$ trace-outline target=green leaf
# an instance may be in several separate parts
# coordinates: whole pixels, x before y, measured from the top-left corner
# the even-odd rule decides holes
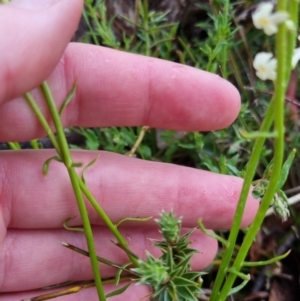
[[[263,177],[265,179],[269,179],[271,176],[273,168],[273,164],[274,160],[272,157],[272,159],[267,166],[264,172]]]
[[[296,149],[293,149],[289,155],[287,159],[284,163],[282,168],[280,178],[278,182],[277,187],[278,190],[281,189],[286,181],[287,177],[288,177],[290,168],[292,164],[294,157],[295,157]]]
[[[219,165],[220,173],[222,174],[226,174],[227,172],[226,164],[227,160],[225,156],[224,155],[220,155],[219,159],[219,163],[218,161]]]
[[[129,262],[123,265],[122,266],[120,270],[119,268],[116,274],[115,281],[115,283],[116,287],[119,283],[122,272],[129,266],[133,263],[131,262]]]
[[[83,163],[79,162],[73,162],[71,166],[76,168],[77,167],[82,167],[83,165]]]
[[[197,278],[202,276],[203,275],[208,274],[205,272],[188,272],[182,275],[182,277],[183,277],[190,280],[195,280]]]
[[[185,258],[178,264],[174,267],[174,271],[170,273],[170,275],[172,278],[176,276],[182,276],[182,274],[186,273],[190,266],[190,261],[193,255],[189,255]]]
[[[150,217],[140,218],[132,218],[134,217],[130,218],[132,217],[125,218],[119,221],[115,226],[117,229],[122,223],[130,221],[145,222],[146,222],[152,219],[151,215]]]
[[[196,284],[195,282],[188,279],[184,278],[184,275],[181,276],[183,277],[179,277],[177,276],[172,279],[172,281],[175,285],[176,287],[185,286],[195,286]]]
[[[184,298],[185,301],[198,301],[198,300],[190,290],[186,287],[179,287],[177,290],[178,295],[179,295]]]
[[[249,274],[247,274],[247,275],[234,269],[235,268],[228,268],[227,271],[228,272],[232,273],[244,280],[245,280],[249,281],[251,278]]]
[[[98,137],[94,130],[90,129],[84,129],[84,136],[85,136],[87,140],[86,141],[86,148],[89,150],[98,150],[100,146],[100,142]]]
[[[54,156],[52,157],[48,159],[47,159],[43,165],[42,171],[44,176],[46,176],[48,172],[49,168],[50,162],[54,160],[59,162],[63,162],[61,158],[58,156]]]
[[[277,132],[262,132],[260,131],[248,132],[242,129],[239,130],[239,131],[242,137],[246,139],[266,138],[275,138],[279,135],[278,134]]]
[[[217,240],[225,246],[229,245],[228,244],[228,241],[223,238],[215,233],[207,230],[204,226],[202,222],[202,219],[198,219],[198,226],[202,232],[208,236],[213,238]]]
[[[229,291],[228,296],[232,295],[236,293],[242,289],[249,281],[250,280],[244,280],[241,284],[233,288]]]
[[[72,87],[70,91],[63,102],[59,110],[59,116],[61,117],[62,114],[65,108],[72,99],[74,96],[76,89],[77,85],[77,81],[76,80]]]
[[[43,145],[41,144],[40,143],[41,147],[40,147],[37,139],[34,139],[30,141],[30,143],[33,149],[40,149],[41,148],[42,150],[43,147]]]
[[[82,227],[69,227],[67,224],[69,221],[77,217],[75,216],[73,217],[68,218],[64,221],[63,225],[65,229],[71,231],[84,232],[84,228]]]
[[[107,298],[122,294],[131,284],[131,282],[116,290],[112,292],[107,294],[106,297]]]
[[[95,164],[98,159],[100,155],[99,155],[95,158],[83,168],[81,177],[84,184],[85,183],[86,183],[84,175],[87,169]]]
[[[142,144],[141,143],[138,147],[138,151],[139,153],[143,160],[144,159],[151,159],[152,155],[151,149],[148,145]]]
[[[258,266],[269,265],[276,262],[281,260],[285,258],[290,254],[291,250],[290,250],[285,253],[279,256],[277,256],[269,260],[256,262],[243,262],[243,266],[247,266],[254,267]]]
[[[236,176],[240,176],[240,171],[234,166],[230,164],[226,164],[226,166],[231,173]]]
[[[187,240],[196,229],[197,228],[192,228],[194,229],[189,230],[187,233],[180,237],[179,242],[178,240],[178,244],[182,243],[182,242]]]
[[[165,290],[159,294],[158,297],[158,301],[172,301],[174,300],[167,290]]]
[[[170,270],[168,271],[172,272],[174,268],[174,263],[173,248],[170,246],[167,247],[167,252],[165,256],[163,256],[164,258],[165,263],[166,261],[166,265]]]
[[[10,148],[10,149],[15,150],[20,150],[21,149],[21,145],[17,142],[9,142],[7,143]]]

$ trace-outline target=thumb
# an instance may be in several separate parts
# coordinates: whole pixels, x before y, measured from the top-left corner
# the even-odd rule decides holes
[[[77,27],[82,9],[82,0],[13,0],[7,5],[0,5],[0,82],[1,86],[0,93],[0,104],[5,101],[22,94],[32,89],[38,85],[49,76],[59,61],[64,51]]]

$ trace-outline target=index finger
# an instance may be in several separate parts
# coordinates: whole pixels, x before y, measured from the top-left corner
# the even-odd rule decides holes
[[[76,96],[66,109],[62,117],[65,126],[103,127],[110,126],[134,126],[145,125],[167,129],[177,129],[188,131],[199,130],[204,131],[220,129],[232,123],[238,114],[240,107],[240,98],[239,94],[233,85],[216,75],[187,66],[161,60],[90,45],[71,43],[67,48],[65,53],[57,67],[49,79],[49,83],[58,107],[59,107],[73,84],[77,79],[78,85]],[[45,135],[43,131],[36,121],[27,104],[21,97],[3,104],[0,111],[0,140],[5,141],[15,141],[31,139]],[[39,91],[35,90],[33,94],[49,121],[50,117]],[[6,128],[14,127],[14,131],[5,131],[4,124]]]

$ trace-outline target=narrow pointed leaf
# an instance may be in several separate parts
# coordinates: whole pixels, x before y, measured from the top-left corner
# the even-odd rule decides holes
[[[100,156],[99,154],[96,158],[95,158],[83,168],[82,172],[82,176],[81,176],[83,183],[86,183],[85,178],[84,176],[87,169],[95,164]]]
[[[292,164],[294,157],[295,157],[296,149],[293,149],[289,155],[287,159],[284,163],[282,168],[280,178],[278,182],[277,187],[278,190],[281,189],[286,181],[287,177],[288,177],[290,168]]]
[[[201,219],[198,219],[198,226],[202,232],[208,236],[213,238],[220,242],[221,243],[225,246],[229,245],[228,244],[228,243],[225,239],[218,235],[213,232],[208,231],[204,226]]]
[[[186,278],[184,279],[195,280],[197,278],[201,277],[203,275],[208,274],[205,272],[188,272],[182,275],[182,277]]]
[[[106,297],[107,298],[122,294],[131,284],[131,282],[116,290],[112,292],[107,294]]]
[[[61,242],[62,246],[63,246],[69,249],[85,256],[89,257],[89,252],[86,251],[82,249],[70,244],[66,242]],[[123,268],[121,266],[113,262],[98,256],[97,257],[96,256],[97,260],[98,261],[102,263],[115,268],[119,269]],[[127,270],[127,272],[132,273],[131,271]]]
[[[246,139],[266,138],[275,138],[279,135],[278,134],[276,131],[272,132],[262,132],[260,131],[248,132],[241,129],[239,131],[242,137]]]
[[[177,289],[178,295],[186,299],[183,300],[188,301],[198,301],[198,300],[190,290],[186,287],[181,287]]]
[[[267,265],[274,263],[281,260],[285,258],[290,254],[291,250],[290,250],[285,253],[279,256],[273,258],[269,260],[256,262],[243,262],[243,266],[248,266],[253,267]]]
[[[169,267],[170,271],[173,271],[174,266],[174,262],[173,251],[172,247],[169,246],[167,250],[166,257],[165,255],[166,259],[166,265]]]
[[[84,232],[84,231],[83,227],[71,227],[67,225],[68,222],[76,217],[76,216],[68,218],[64,221],[63,225],[65,229],[71,231]]]
[[[171,273],[170,274],[171,277],[178,276],[180,276],[185,273],[188,269],[190,265],[190,262],[192,255],[190,255],[188,256],[174,268],[174,271]]]
[[[172,280],[174,284],[178,287],[183,286],[195,286],[196,284],[195,282],[185,278],[183,276],[181,277],[174,277]]]
[[[241,284],[233,288],[229,291],[228,296],[229,296],[236,293],[242,289],[249,281],[250,280],[244,280]]]
[[[43,165],[42,171],[44,176],[46,176],[48,172],[50,163],[52,162],[50,161],[56,160],[54,161],[62,162],[61,158],[58,156],[54,156],[46,160],[44,164]]]
[[[133,218],[131,217],[125,218],[119,221],[115,226],[118,228],[122,223],[130,221],[145,222],[146,222],[152,219],[152,216],[148,217],[142,218]]]
[[[74,82],[76,83],[74,83],[72,88],[66,97],[61,106],[59,110],[59,116],[61,117],[62,114],[65,108],[72,99],[74,97],[77,85],[77,81]]]
[[[115,283],[116,287],[119,283],[121,275],[124,270],[127,270],[125,269],[133,263],[129,262],[130,263],[127,263],[123,265],[122,266],[120,269],[119,268],[116,274],[115,281]]]
[[[72,167],[82,167],[83,165],[83,163],[79,162],[73,162],[72,165]]]

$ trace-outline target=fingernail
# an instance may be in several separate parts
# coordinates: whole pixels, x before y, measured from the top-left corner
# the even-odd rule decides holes
[[[41,9],[46,8],[54,4],[60,0],[12,0],[10,3],[10,5],[20,8],[31,9]]]

